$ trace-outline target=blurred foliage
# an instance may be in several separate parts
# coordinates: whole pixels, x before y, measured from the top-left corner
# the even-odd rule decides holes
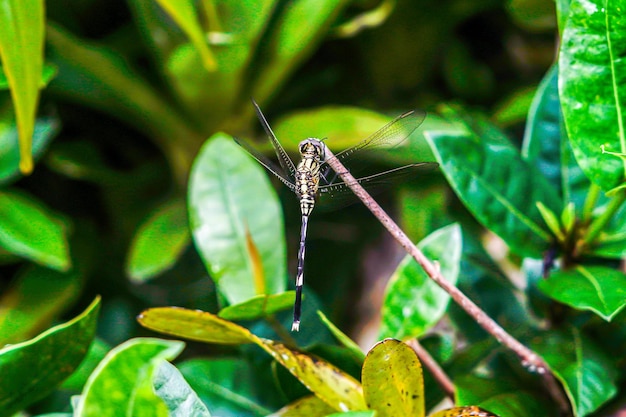
[[[271,150],[249,99],[255,98],[287,152],[294,155],[301,139],[318,135],[336,152],[356,144],[398,114],[415,107],[431,111],[422,126],[397,149],[365,155],[372,172],[418,161],[438,161],[442,174],[424,175],[393,187],[379,199],[456,285],[508,331],[543,357],[562,386],[575,416],[608,416],[623,413],[626,335],[624,323],[626,223],[624,104],[625,0],[419,0],[180,0],[0,0],[0,342],[0,396],[0,417],[24,410],[32,415],[297,416],[385,415],[385,398],[396,415],[426,416],[446,395],[405,343],[377,337],[418,338],[456,384],[455,405],[432,416],[468,416],[485,411],[504,416],[557,415],[556,404],[534,374],[437,288],[389,240],[365,208],[359,205],[330,213],[316,208],[309,225],[302,332],[288,333],[301,213],[294,195],[234,144],[234,136],[269,154]],[[145,327],[193,341],[188,344],[149,337],[134,318]],[[399,391],[419,397],[404,400]]]

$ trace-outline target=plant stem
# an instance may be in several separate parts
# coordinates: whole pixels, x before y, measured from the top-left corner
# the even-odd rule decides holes
[[[276,333],[280,339],[284,341],[284,343],[288,346],[294,347],[298,346],[297,342],[291,335],[282,325],[276,318],[273,314],[266,317],[266,321],[268,322],[270,326]]]
[[[546,387],[563,412],[570,409],[562,390],[549,370],[547,363],[538,355],[509,334],[462,292],[456,287],[448,282],[441,274],[438,268],[419,250],[400,228],[381,207],[363,188],[326,146],[326,162],[342,179],[346,184],[399,243],[408,254],[412,256],[432,280],[451,296],[451,298],[481,326],[499,342],[517,354],[523,365],[530,370],[541,374],[545,381]]]
[[[419,342],[417,339],[412,339],[406,342],[417,354],[423,366],[428,369],[450,399],[454,400],[454,384],[445,372],[436,361],[429,353]]]
[[[593,243],[601,231],[605,228],[606,224],[610,221],[615,213],[626,200],[626,190],[620,190],[609,203],[605,211],[597,218],[592,221],[582,241],[577,245],[576,252],[578,254],[582,253],[582,250]]]

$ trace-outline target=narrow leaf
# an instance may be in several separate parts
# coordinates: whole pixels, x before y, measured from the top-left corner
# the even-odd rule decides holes
[[[445,312],[450,299],[449,295],[431,280],[413,258],[407,256],[398,267],[387,286],[382,311],[382,322],[379,338],[392,337],[400,339],[405,339],[419,336],[438,322]],[[418,246],[428,258],[438,261],[443,276],[452,284],[456,283],[459,272],[462,242],[461,229],[457,223],[437,230],[420,242]]]
[[[0,415],[10,415],[43,398],[51,392],[80,365],[95,335],[100,302],[99,296],[91,304],[83,313],[68,322],[54,327],[26,342],[8,346],[0,350]]]
[[[0,245],[11,252],[45,266],[62,271],[67,270],[71,264],[66,227],[39,202],[32,197],[10,191],[0,191]]]
[[[185,203],[181,200],[172,200],[152,213],[134,236],[125,270],[134,282],[143,282],[172,267],[190,242],[191,238],[189,230]]]
[[[623,1],[608,2],[604,0],[573,0],[570,5],[569,16],[563,34],[559,58],[559,74],[560,94],[566,126],[576,158],[589,179],[607,192],[624,184],[626,161],[603,153],[602,147],[608,151],[626,153],[626,145],[625,118],[623,112],[626,96],[626,63],[622,58],[626,52],[626,20],[623,13],[624,5]]]
[[[558,219],[555,213],[553,212],[540,202],[537,202],[537,206],[544,221],[549,228],[559,241],[564,242],[565,238]]]
[[[322,312],[318,310],[318,315],[323,324],[325,325],[340,343],[350,351],[354,358],[356,358],[361,364],[365,358],[365,355],[359,346],[328,319]]]
[[[586,266],[580,265],[571,270],[553,272],[548,279],[539,282],[539,289],[551,298],[581,310],[591,310],[608,322],[626,306],[626,275],[617,270],[600,266]]]
[[[281,210],[277,197],[261,167],[255,162],[225,134],[216,134],[206,142],[195,161],[191,173],[189,188],[189,215],[194,241],[206,266],[221,292],[230,303],[240,303],[258,295],[255,290],[253,261],[249,255],[246,242],[246,229],[251,234],[262,260],[267,294],[283,293],[286,286],[286,272],[285,267],[286,253]]]
[[[40,83],[43,67],[45,13],[43,0],[5,0],[0,8],[0,60],[9,83],[17,120],[20,140],[20,170],[24,173],[30,173],[33,168],[33,164],[31,152],[36,113],[38,104]]]
[[[402,416],[425,417],[424,383],[421,365],[415,351],[406,344],[394,339],[385,339],[374,346],[367,354],[362,371],[362,379],[364,396],[367,403],[367,408],[375,410],[378,417],[391,417]]]

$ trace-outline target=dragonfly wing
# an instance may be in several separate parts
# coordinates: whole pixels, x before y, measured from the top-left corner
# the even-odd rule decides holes
[[[357,182],[366,189],[369,194],[374,195],[399,183],[414,177],[418,174],[428,172],[437,168],[438,164],[434,162],[424,162],[411,164],[399,167],[386,171],[357,179]],[[320,208],[323,210],[332,210],[340,208],[353,203],[359,199],[346,184],[344,181],[318,187],[319,191]]]
[[[257,116],[263,127],[274,148],[280,164],[284,171],[289,177],[291,182],[295,181],[296,168],[293,162],[280,143],[277,139],[270,126],[257,103],[253,100],[252,100]]]
[[[289,179],[283,172],[268,159],[247,143],[237,138],[233,138],[235,142],[245,150],[255,159],[262,165],[295,193],[296,189],[294,182]]]
[[[386,146],[395,146],[399,144],[409,137],[422,123],[426,117],[426,113],[421,110],[413,110],[400,115],[370,136],[354,146],[337,153],[333,156],[337,158],[344,164],[356,155],[362,156],[369,151]],[[326,162],[322,167],[321,171],[326,178],[333,177]],[[352,172],[356,172],[355,167],[351,167]]]

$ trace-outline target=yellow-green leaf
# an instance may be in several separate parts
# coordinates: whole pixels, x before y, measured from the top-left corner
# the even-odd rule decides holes
[[[24,173],[30,173],[34,167],[31,153],[32,139],[35,123],[43,65],[44,27],[45,19],[44,0],[3,0],[0,9],[0,58],[9,83],[18,125],[20,142],[20,170]]]
[[[466,406],[464,407],[457,407],[440,411],[429,416],[431,417],[498,417],[498,416],[490,412],[475,406]]]
[[[404,416],[425,417],[424,383],[421,365],[417,356],[413,349],[404,343],[394,339],[385,339],[374,346],[367,355],[362,370],[362,377],[363,389],[368,408],[376,411],[378,417],[391,417]]]
[[[316,396],[309,396],[303,397],[287,405],[266,417],[324,417],[336,411]]]

